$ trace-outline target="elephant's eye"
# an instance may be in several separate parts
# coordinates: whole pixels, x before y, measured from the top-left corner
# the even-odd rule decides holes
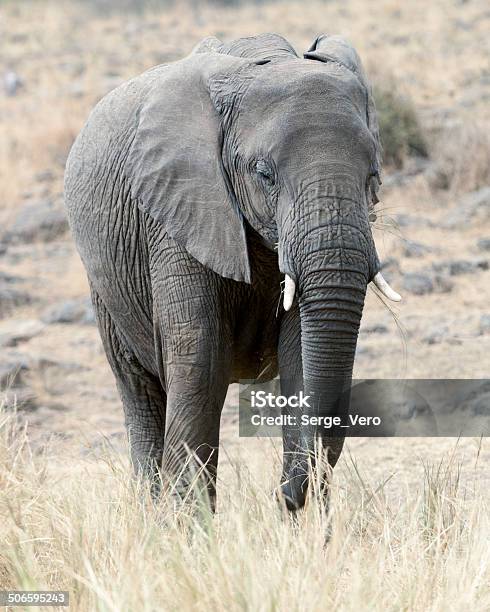
[[[257,173],[259,177],[268,187],[272,187],[275,185],[275,181],[274,174],[272,170],[266,163],[264,160],[259,160],[256,164],[255,168]]]

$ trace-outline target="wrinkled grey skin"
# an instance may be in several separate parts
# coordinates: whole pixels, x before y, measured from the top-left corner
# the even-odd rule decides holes
[[[282,36],[270,34],[223,43],[213,38],[204,40],[189,57],[172,64],[155,67],[111,92],[94,109],[70,153],[65,176],[65,197],[71,228],[88,275],[102,339],[123,403],[135,469],[152,473],[159,465],[164,475],[172,478],[181,472],[189,449],[205,468],[206,485],[214,505],[220,416],[228,385],[242,378],[270,379],[279,372],[283,394],[310,394],[312,413],[339,414],[346,409],[343,391],[350,386],[359,326],[367,286],[379,267],[368,219],[369,206],[375,201],[379,167],[378,129],[371,94],[356,51],[340,37],[320,36],[302,59]],[[282,492],[289,509],[304,506],[309,476],[308,453],[313,452],[317,429],[285,427]],[[293,307],[286,313],[280,304],[280,284],[286,272],[296,281],[297,291]],[[340,455],[343,439],[322,438],[332,468]]]

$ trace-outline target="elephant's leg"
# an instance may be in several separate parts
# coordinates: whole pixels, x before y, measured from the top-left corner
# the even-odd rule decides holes
[[[202,358],[198,358],[191,364],[176,359],[167,369],[169,380],[168,389],[167,418],[165,436],[166,444],[164,452],[163,467],[164,474],[169,477],[173,490],[179,500],[205,495],[214,511],[215,506],[216,490],[216,479],[219,445],[220,418],[228,386],[230,361],[212,359],[204,343]],[[223,346],[224,356],[227,354]]]
[[[215,487],[219,440],[220,417],[229,382],[232,362],[233,322],[232,315],[234,296],[233,289],[217,275],[200,264],[175,242],[158,228],[150,227],[150,266],[152,278],[156,351],[167,393],[167,404],[163,474],[178,499],[184,499],[202,487],[203,492],[207,491],[212,507],[215,502]]]
[[[115,376],[118,389],[123,405],[133,467],[136,473],[149,476],[152,481],[152,490],[155,495],[158,493],[160,480],[159,475],[163,454],[165,426],[166,395],[158,379],[142,367],[127,345],[99,296],[92,290],[92,299],[104,348],[110,365]]]
[[[295,419],[296,425],[284,425],[283,430],[283,465],[282,490],[288,510],[296,510],[304,506],[306,500],[311,462],[320,449],[310,448],[306,441],[317,438],[310,433],[307,426],[301,425],[301,417],[304,413],[303,408],[293,408],[287,407],[288,413]],[[286,396],[299,396],[300,392],[304,391],[301,342],[301,329],[298,305],[295,303],[290,311],[286,312],[281,323],[279,342],[279,366],[281,385],[281,393]],[[321,441],[321,450],[328,463],[328,470],[333,469],[342,451],[344,438],[322,436]],[[320,474],[322,482],[322,494],[327,495],[328,491],[328,474]]]

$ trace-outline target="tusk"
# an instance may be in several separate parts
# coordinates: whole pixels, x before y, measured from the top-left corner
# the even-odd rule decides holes
[[[285,277],[284,295],[283,302],[284,308],[287,312],[291,308],[295,295],[296,289],[295,282],[290,276],[286,274]]]
[[[385,297],[392,301],[397,302],[401,301],[402,297],[395,291],[391,288],[380,272],[378,272],[374,277],[372,282],[381,292]]]

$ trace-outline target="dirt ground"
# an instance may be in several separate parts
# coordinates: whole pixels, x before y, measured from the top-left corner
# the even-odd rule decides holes
[[[188,2],[150,12],[102,14],[75,3],[2,3],[0,7],[0,51],[3,88],[0,92],[0,295],[7,305],[0,313],[0,363],[4,388],[10,380],[9,397],[18,396],[20,412],[25,416],[34,447],[39,449],[51,438],[60,457],[88,457],[108,440],[118,451],[126,452],[122,410],[97,331],[84,301],[89,293],[83,269],[62,217],[62,174],[68,149],[94,103],[120,82],[156,64],[177,59],[190,52],[200,39],[210,34],[226,39],[268,31],[284,34],[301,53],[321,31],[347,35],[355,45],[374,81],[392,79],[401,94],[412,98],[429,141],[429,160],[407,159],[402,168],[385,170],[375,238],[387,276],[404,298],[400,305],[389,309],[371,292],[367,299],[354,375],[360,378],[488,378],[490,367],[490,288],[488,266],[490,255],[490,189],[487,163],[490,159],[489,127],[490,74],[488,64],[490,11],[486,2],[399,2],[388,0],[372,3],[350,0],[341,2],[278,3],[222,8]],[[373,481],[395,472],[417,482],[424,461],[438,460],[454,448],[456,439],[362,439],[349,440],[347,449]],[[222,463],[242,455],[247,462],[264,461],[277,448],[268,440],[239,439],[237,427],[236,388],[231,388],[223,414]],[[463,439],[457,447],[464,468],[473,469],[477,458],[483,479],[490,476],[490,446],[487,440]],[[53,211],[53,225],[45,228],[33,210]],[[57,316],[53,310],[66,308],[69,302],[83,314]],[[346,452],[341,469],[345,470],[350,456]]]

